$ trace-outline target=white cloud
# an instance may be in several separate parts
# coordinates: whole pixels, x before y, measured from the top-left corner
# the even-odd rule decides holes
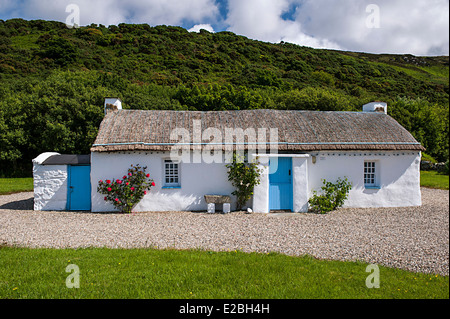
[[[70,4],[75,4],[79,7],[80,17],[80,24],[85,25],[93,23],[99,23],[107,25],[121,21],[123,18],[123,12],[117,9],[117,3],[114,1],[99,1],[79,0],[75,1],[71,0],[62,0],[58,1],[54,0],[29,0],[23,2],[19,9],[22,15],[27,19],[37,19],[54,20],[64,22],[69,14],[66,11],[66,6]]]
[[[192,32],[197,32],[197,33],[202,29],[206,30],[213,33],[215,32],[213,28],[210,24],[199,24],[195,25],[187,31]]]
[[[120,9],[127,12],[133,22],[137,23],[141,23],[145,22],[154,25],[162,24],[171,25],[180,25],[186,20],[196,23],[201,22],[205,20],[214,18],[219,12],[214,0],[149,0],[145,1],[139,0],[129,0],[124,3],[122,1]]]
[[[292,1],[284,0],[249,0],[245,1],[237,0],[229,0],[229,13],[226,21],[229,25],[228,30],[255,39],[271,42],[279,42],[281,41],[290,42],[306,46],[310,46],[318,48],[340,48],[337,44],[324,38],[314,37],[303,33],[301,24],[296,21],[282,19],[282,15],[289,10]]]
[[[255,39],[271,42],[284,41],[317,48],[326,48],[379,53],[409,53],[417,55],[449,55],[449,0],[376,0],[349,0],[341,1],[319,0],[229,0],[229,13],[226,21],[229,25],[228,30]],[[372,12],[366,12],[366,7],[370,4],[376,4],[380,11],[380,28],[368,28],[366,22]],[[283,19],[283,15],[290,10],[290,19]]]
[[[214,0],[129,0],[125,1],[117,0],[27,0],[19,2],[14,0],[0,0],[0,8],[4,7],[16,15],[28,19],[43,19],[60,21],[65,22],[68,15],[65,11],[67,4],[75,4],[79,6],[80,10],[80,24],[85,25],[93,23],[106,25],[124,23],[147,23],[151,25],[157,25],[161,24],[172,25],[180,25],[185,21],[190,21],[194,23],[200,23],[206,20],[213,20],[218,14],[218,9]]]
[[[380,53],[409,53],[417,55],[442,54],[449,55],[449,0],[443,0],[379,0],[375,1],[371,0],[362,1],[358,0],[350,0],[335,2],[324,0],[304,0],[295,18],[302,26],[304,31],[308,34],[312,34],[318,37],[324,37],[338,44],[347,50]],[[366,21],[370,13],[366,13],[366,6],[372,3],[376,4],[380,11],[380,28],[367,28]]]

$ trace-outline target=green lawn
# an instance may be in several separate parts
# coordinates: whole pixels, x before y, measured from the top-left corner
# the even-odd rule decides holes
[[[449,175],[438,174],[436,171],[421,171],[420,174],[421,179],[420,183],[422,187],[436,188],[441,189],[449,189]]]
[[[211,252],[195,250],[117,249],[96,248],[82,249],[36,249],[0,247],[0,298],[135,298],[196,299],[211,298],[215,299],[230,298],[256,299],[351,298],[430,298],[449,299],[449,277],[411,272],[379,266],[380,288],[366,288],[366,278],[370,273],[366,272],[367,264],[359,262],[346,262],[318,260],[308,256],[300,257],[293,257],[280,254],[245,253],[240,251],[224,252]],[[76,264],[79,268],[80,288],[66,288],[66,278],[73,273],[66,272],[66,266]]]
[[[33,178],[0,178],[0,195],[2,195],[20,192],[29,191],[33,191]]]

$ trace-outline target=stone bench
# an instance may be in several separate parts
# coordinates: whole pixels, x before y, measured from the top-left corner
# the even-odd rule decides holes
[[[207,213],[215,213],[215,204],[223,204],[223,210],[222,208],[223,213],[229,213],[230,209],[231,197],[226,195],[204,195],[204,197],[208,207],[207,211],[209,212]]]

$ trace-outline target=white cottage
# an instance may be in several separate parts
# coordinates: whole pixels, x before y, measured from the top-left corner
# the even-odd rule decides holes
[[[420,182],[419,170],[422,147],[407,130],[387,114],[387,104],[380,102],[368,103],[361,112],[330,112],[287,110],[251,110],[202,112],[198,111],[122,110],[120,101],[109,99],[105,106],[105,117],[101,124],[97,138],[91,149],[91,210],[95,212],[115,210],[113,206],[105,202],[102,195],[97,193],[96,186],[99,180],[118,178],[133,164],[146,165],[156,185],[136,207],[134,211],[186,211],[207,210],[204,194],[230,195],[234,189],[227,178],[226,162],[233,151],[246,152],[250,159],[257,157],[262,170],[261,182],[254,190],[253,200],[247,204],[256,212],[267,213],[273,210],[286,210],[296,212],[306,212],[312,191],[320,189],[323,179],[334,181],[340,177],[346,177],[354,185],[344,206],[349,207],[392,207],[421,205]],[[236,208],[232,200],[231,210]]]

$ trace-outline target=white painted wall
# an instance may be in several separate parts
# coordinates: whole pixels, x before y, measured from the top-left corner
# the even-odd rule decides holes
[[[205,194],[231,195],[234,189],[228,179],[225,164],[221,163],[180,163],[181,188],[167,189],[163,188],[164,182],[163,164],[165,159],[169,159],[169,152],[163,152],[139,152],[125,152],[106,153],[92,152],[91,157],[92,212],[115,211],[114,206],[104,201],[104,195],[97,193],[98,181],[108,179],[121,179],[131,165],[147,166],[147,172],[156,184],[151,190],[134,209],[134,211],[206,211],[207,205],[204,199]],[[231,209],[235,209],[235,200],[233,195]],[[222,207],[216,207],[219,211]]]
[[[322,185],[321,179],[324,178],[328,181],[335,181],[338,177],[342,177],[346,176],[353,185],[344,207],[396,207],[421,206],[420,179],[420,163],[421,153],[417,151],[377,151],[373,152],[369,151],[367,152],[322,152],[316,153],[316,163],[312,165],[312,158],[308,160],[308,172],[309,196],[314,189],[319,190]],[[378,171],[379,185],[380,189],[368,189],[364,187],[364,161],[376,161]]]
[[[254,212],[261,213],[268,213],[269,211],[269,163],[267,159],[259,161],[258,167],[261,171],[260,176],[260,183],[254,187],[254,191],[252,203],[252,208]]]
[[[293,187],[293,192],[294,196],[293,201],[293,212],[308,212],[308,185],[309,187],[308,179],[308,157],[292,157]]]
[[[68,176],[67,169],[67,165],[41,165],[45,160],[51,156],[61,154],[54,152],[45,152],[36,157],[33,161],[34,204],[34,210],[65,210],[67,201],[67,183]]]
[[[295,212],[306,212],[308,207],[308,199],[312,194],[312,190],[319,190],[322,185],[322,178],[333,182],[339,177],[347,177],[353,186],[344,207],[390,207],[417,206],[421,205],[420,182],[420,152],[413,151],[397,152],[399,151],[365,152],[357,151],[353,152],[320,152],[308,154],[278,155],[292,157],[293,185],[293,207]],[[225,164],[221,163],[180,163],[181,188],[171,189],[164,189],[163,170],[163,160],[169,158],[169,153],[159,152],[146,152],[112,153],[99,153],[93,152],[91,156],[92,212],[115,211],[113,206],[104,201],[103,195],[97,193],[97,185],[99,180],[121,178],[127,171],[131,164],[138,164],[148,167],[147,171],[155,181],[156,185],[135,208],[134,211],[207,211],[207,206],[203,196],[207,194],[230,195],[234,189],[228,179]],[[250,203],[254,212],[269,213],[269,175],[267,161],[260,161],[262,172],[260,179],[260,184],[255,187],[253,199]],[[368,189],[364,187],[364,160],[373,160],[377,162],[377,167],[380,189]],[[235,199],[233,195],[231,209],[235,210]]]
[[[46,165],[34,164],[33,167],[34,195],[34,210],[65,210],[67,201],[67,179],[68,175],[67,170],[67,165]]]

